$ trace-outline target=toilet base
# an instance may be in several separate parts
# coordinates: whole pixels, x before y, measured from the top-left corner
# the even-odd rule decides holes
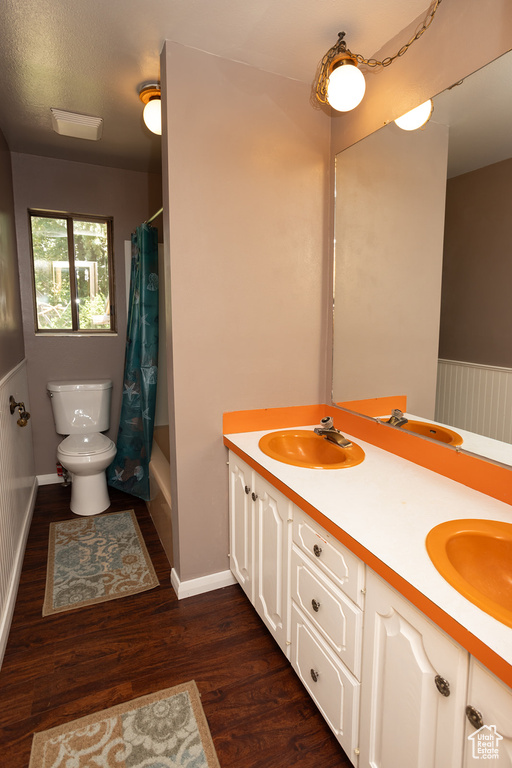
[[[71,496],[70,508],[73,513],[80,516],[91,516],[99,514],[107,509],[110,505],[110,500],[108,492],[105,471],[94,475],[85,475],[83,476],[71,473],[72,477]]]

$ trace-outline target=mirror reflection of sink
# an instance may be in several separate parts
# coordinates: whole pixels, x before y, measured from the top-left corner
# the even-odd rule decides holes
[[[357,444],[353,443],[348,447],[342,447],[317,434],[312,430],[297,430],[281,430],[266,434],[259,440],[259,448],[268,456],[284,463],[306,468],[321,469],[340,469],[354,466],[361,463],[365,457],[364,451]]]
[[[438,425],[420,421],[410,420],[399,429],[411,432],[418,435],[429,437],[448,445],[459,446],[463,443],[463,438],[457,433],[446,427],[442,427]]]
[[[447,582],[461,594],[484,611],[508,626],[512,627],[512,524],[493,520],[475,519],[464,519],[445,522],[433,528],[426,537],[427,552],[435,567]]]

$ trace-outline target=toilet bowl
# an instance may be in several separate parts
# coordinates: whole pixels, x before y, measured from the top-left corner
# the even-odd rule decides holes
[[[84,382],[49,382],[46,386],[52,402],[52,407],[57,433],[67,435],[57,448],[57,459],[70,474],[72,482],[70,508],[73,513],[82,516],[98,515],[110,506],[105,470],[112,463],[117,451],[115,443],[102,433],[109,427],[112,383],[109,379]]]
[[[110,504],[105,471],[115,457],[117,450],[114,442],[101,433],[96,433],[91,435],[73,435],[64,439],[57,448],[57,458],[60,462],[71,474],[72,483],[70,508],[73,513],[83,516],[94,515],[106,510]]]

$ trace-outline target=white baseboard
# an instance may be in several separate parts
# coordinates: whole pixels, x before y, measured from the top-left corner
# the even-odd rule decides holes
[[[62,483],[62,478],[56,473],[51,474],[41,475],[37,476],[38,485],[42,486],[43,485],[48,485],[53,484]]]
[[[25,516],[16,554],[14,567],[12,571],[5,607],[2,612],[0,623],[0,667],[1,667],[7,643],[16,601],[21,572],[28,535],[35,505],[38,485],[35,477],[34,479],[28,504],[25,512]]]
[[[171,583],[179,600],[181,599],[211,591],[235,584],[236,580],[230,570],[228,570],[181,582],[175,568],[171,569]]]

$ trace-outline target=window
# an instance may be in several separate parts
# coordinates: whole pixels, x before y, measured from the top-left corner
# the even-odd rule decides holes
[[[104,218],[37,211],[29,211],[34,288],[36,323],[36,332],[73,332],[102,333],[115,331],[113,294],[112,219]]]

